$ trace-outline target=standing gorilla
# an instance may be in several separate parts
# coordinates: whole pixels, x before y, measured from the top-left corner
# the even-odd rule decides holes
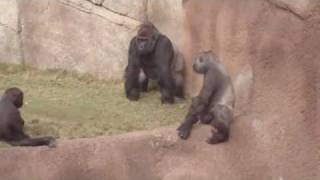
[[[217,132],[213,132],[212,136],[206,141],[210,144],[214,144],[222,142],[227,141],[229,137],[229,132],[230,124],[233,119],[233,110],[235,102],[234,90],[232,84],[231,79],[224,68],[216,59],[215,55],[210,51],[200,53],[195,59],[193,64],[193,68],[195,72],[204,75],[204,79],[203,86],[200,93],[197,97],[193,98],[191,106],[187,115],[183,123],[179,126],[178,131],[178,135],[183,139],[187,139],[191,133],[192,125],[200,120],[202,123],[207,124],[211,123],[212,127],[216,128]]]
[[[8,88],[5,92],[0,101],[0,140],[8,143],[14,146],[40,146],[42,145],[55,146],[55,140],[53,137],[49,137],[31,138],[26,134],[24,132],[23,128],[24,124],[24,120],[22,118],[20,114],[19,108],[23,107],[23,93],[20,89],[16,88]]]
[[[173,77],[174,85],[174,95],[179,98],[184,98],[184,75],[185,65],[184,58],[181,52],[176,48],[174,48],[174,56],[171,68],[171,72]],[[139,88],[141,92],[147,92],[148,90],[148,84],[150,84],[150,83],[148,79],[142,69],[140,69],[139,80],[138,79],[139,84]]]
[[[174,72],[173,68],[174,64],[174,51],[173,46],[170,40],[164,35],[160,33],[152,23],[146,22],[141,25],[136,36],[132,38],[129,49],[128,60],[128,64],[125,71],[125,89],[126,95],[129,100],[135,101],[139,99],[141,91],[146,91],[148,86],[148,79],[156,80],[160,86],[161,98],[161,103],[174,103],[174,96],[178,96],[183,97],[183,82],[175,81]],[[141,75],[145,75],[144,77]]]

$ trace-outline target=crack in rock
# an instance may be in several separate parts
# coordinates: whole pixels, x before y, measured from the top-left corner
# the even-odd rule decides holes
[[[16,29],[12,27],[11,27],[8,25],[0,22],[0,26],[4,27],[4,28],[8,29],[17,33],[19,33],[18,29]]]
[[[305,9],[309,10],[308,9],[306,4],[305,6],[300,8],[298,7],[293,6],[293,5],[282,0],[267,0],[267,2],[271,4],[273,6],[277,8],[287,12],[293,15],[299,19],[301,20],[305,20],[310,17],[311,14],[306,11],[305,10]],[[293,3],[292,1],[291,3]]]
[[[136,28],[140,23],[140,21],[117,12],[109,10],[109,9],[94,3],[90,0],[76,1],[78,0],[60,0],[57,2],[59,2],[64,5],[78,10],[84,13],[98,16],[116,25],[124,27],[128,29]]]
[[[104,2],[104,0],[86,0],[93,3],[98,6],[102,6],[102,5]]]

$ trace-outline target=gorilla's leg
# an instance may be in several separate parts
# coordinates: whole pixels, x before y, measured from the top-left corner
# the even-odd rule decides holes
[[[198,120],[197,116],[191,115],[187,115],[187,116],[184,122],[177,128],[178,132],[178,136],[182,139],[186,139],[190,136],[193,124],[197,123],[198,121]]]
[[[202,103],[200,98],[196,97],[195,97],[193,98],[192,99],[192,103],[189,109],[189,111],[185,119],[182,123],[178,128],[178,134],[181,139],[187,139],[190,135],[193,124],[197,123],[199,120],[199,116],[205,112],[206,112],[208,107],[204,104]]]
[[[210,124],[215,118],[215,114],[214,112],[216,107],[217,101],[219,101],[222,96],[223,98],[224,92],[225,91],[221,90],[213,93],[212,96],[209,101],[210,103],[208,107],[205,110],[200,116],[200,119],[201,123],[206,124]],[[221,106],[220,104],[219,106]]]
[[[184,98],[184,87],[183,76],[180,74],[176,74],[175,77],[175,96],[179,97],[180,98]]]
[[[55,147],[55,142],[56,144],[55,138],[47,136],[48,137],[31,138],[26,138],[16,141],[9,141],[8,143],[14,146],[41,146],[45,145],[51,147]]]
[[[168,72],[163,71],[160,75],[159,86],[160,86],[161,98],[161,102],[164,104],[173,104],[174,102],[174,83],[171,74]]]
[[[227,106],[217,104],[213,110],[214,118],[211,123],[214,128],[216,128],[217,132],[211,132],[213,133],[212,136],[206,141],[210,144],[215,144],[227,141],[229,138],[229,132],[230,124],[233,118],[232,110],[227,107]]]
[[[23,123],[18,123],[16,120],[15,122],[11,122],[11,129],[10,133],[11,135],[7,138],[7,142],[12,145],[15,146],[41,146],[46,145],[50,147],[55,147],[55,138],[54,138],[50,136],[40,137],[36,138],[32,138],[23,131]]]
[[[159,84],[161,96],[161,102],[164,104],[173,104],[174,102],[173,89],[172,85],[169,85],[169,83],[162,80],[160,80]]]
[[[139,88],[141,92],[147,92],[148,88],[148,81],[149,81],[144,72],[142,70],[139,75]]]
[[[165,104],[173,104],[174,102],[174,98],[172,94],[169,90],[165,88],[160,86],[161,100],[162,103]]]
[[[214,114],[212,113],[206,112],[201,115],[200,116],[200,122],[203,124],[209,124],[213,121],[214,117]]]
[[[140,90],[142,92],[147,92],[148,90],[148,79],[147,78],[145,79],[144,80],[139,82]]]
[[[138,100],[140,96],[139,89],[139,77],[140,69],[139,67],[129,66],[126,68],[125,83],[125,89],[126,95],[129,100],[136,101]]]

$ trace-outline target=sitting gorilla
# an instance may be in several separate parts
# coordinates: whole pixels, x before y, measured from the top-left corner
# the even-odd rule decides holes
[[[200,53],[195,59],[193,64],[193,68],[195,72],[200,74],[204,74],[204,80],[202,89],[197,97],[193,98],[191,106],[187,115],[184,121],[178,128],[178,135],[183,139],[187,139],[191,133],[192,125],[200,120],[202,123],[207,124],[211,123],[214,128],[216,128],[217,132],[213,132],[212,136],[206,141],[210,144],[214,144],[222,142],[227,141],[229,137],[229,132],[230,124],[233,119],[233,110],[235,102],[234,90],[231,79],[224,68],[216,59],[215,55],[210,51]]]
[[[23,93],[20,89],[16,88],[8,88],[5,92],[0,101],[0,140],[8,143],[14,146],[36,146],[47,145],[51,147],[55,147],[55,140],[53,137],[49,137],[31,138],[26,134],[24,132],[23,128],[24,124],[24,120],[22,118],[20,114],[19,108],[23,107]]]
[[[132,38],[129,49],[128,60],[128,64],[125,70],[125,90],[127,98],[134,101],[139,99],[141,91],[147,91],[149,79],[157,81],[160,87],[161,97],[161,103],[174,103],[174,97],[177,96],[183,98],[183,71],[184,65],[181,58],[175,58],[175,54],[173,46],[170,40],[164,35],[160,33],[152,23],[146,22],[141,25],[136,36]]]

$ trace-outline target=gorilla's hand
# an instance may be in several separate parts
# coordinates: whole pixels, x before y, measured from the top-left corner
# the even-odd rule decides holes
[[[52,137],[48,137],[48,142],[49,142],[48,146],[49,148],[53,148],[57,147],[56,139]]]
[[[192,127],[193,126],[185,123],[183,123],[178,127],[177,131],[178,129],[178,135],[180,138],[185,140],[186,139],[190,136]]]
[[[227,140],[227,138],[223,135],[219,133],[216,133],[214,134],[205,141],[209,144],[216,144],[221,143]]]

